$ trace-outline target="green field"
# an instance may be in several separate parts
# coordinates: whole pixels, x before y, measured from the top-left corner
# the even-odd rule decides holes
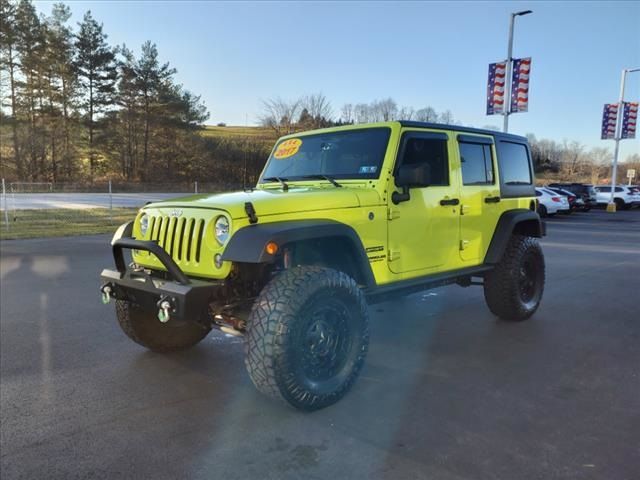
[[[4,212],[2,212],[0,230],[0,240],[67,236],[108,233],[113,233],[118,226],[134,218],[138,210],[137,208],[115,208],[111,211],[106,208],[96,208],[92,209],[57,209],[15,210],[9,217],[9,227],[5,223]]]
[[[218,126],[206,126],[202,131],[202,135],[206,137],[239,138],[244,138],[257,139],[272,142],[277,138],[273,130],[267,128],[261,127],[231,126],[220,127]]]

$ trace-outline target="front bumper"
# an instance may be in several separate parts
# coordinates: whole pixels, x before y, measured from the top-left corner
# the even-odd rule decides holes
[[[116,270],[104,269],[101,274],[101,290],[106,297],[133,303],[146,310],[158,311],[168,304],[167,312],[173,321],[196,321],[206,315],[208,306],[211,302],[217,290],[223,288],[225,281],[207,281],[188,278],[177,265],[166,251],[155,242],[138,240],[128,237],[114,239],[112,244]],[[151,271],[141,267],[125,266],[123,249],[133,249],[147,251],[155,255],[168,272],[160,272],[156,275]]]

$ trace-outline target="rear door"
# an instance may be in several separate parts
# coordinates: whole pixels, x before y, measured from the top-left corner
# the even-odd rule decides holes
[[[461,259],[466,263],[474,264],[481,263],[487,250],[500,215],[502,211],[500,201],[500,188],[496,174],[497,168],[495,147],[493,137],[486,135],[479,135],[459,134],[457,138],[459,160],[461,166],[460,173],[461,195],[460,222],[460,237],[459,250]]]

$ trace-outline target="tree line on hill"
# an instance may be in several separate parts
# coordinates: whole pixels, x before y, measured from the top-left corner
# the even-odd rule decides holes
[[[399,106],[392,97],[365,103],[346,103],[335,112],[331,103],[321,92],[287,101],[279,97],[264,100],[259,118],[265,134],[254,136],[204,135],[204,123],[210,116],[201,98],[176,82],[176,69],[161,61],[156,45],[147,40],[137,56],[127,45],[111,46],[102,25],[88,11],[75,28],[71,23],[71,10],[63,3],[54,4],[49,15],[38,15],[32,0],[0,0],[0,176],[11,181],[32,181],[93,183],[107,179],[135,182],[185,182],[195,180],[218,183],[223,189],[254,183],[277,136],[305,130],[340,125],[403,119],[451,124],[457,123],[450,111],[438,112],[432,107]],[[530,135],[530,141],[537,171],[542,175],[594,181],[605,179],[609,172],[610,150],[596,148],[589,150],[579,143],[539,140]],[[625,167],[640,166],[640,157],[631,155]]]

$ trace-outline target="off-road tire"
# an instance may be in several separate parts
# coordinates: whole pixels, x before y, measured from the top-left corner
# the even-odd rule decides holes
[[[513,235],[510,239],[502,258],[492,271],[486,274],[484,280],[484,296],[490,311],[505,321],[520,321],[525,320],[532,316],[539,306],[544,291],[545,267],[543,252],[536,238],[518,235]]]
[[[135,342],[155,352],[166,353],[192,347],[206,337],[210,331],[210,327],[193,322],[175,324],[170,320],[166,323],[160,322],[156,316],[157,312],[145,311],[128,302],[117,300],[116,305],[116,314],[118,322],[124,333]]]
[[[350,389],[358,377],[367,353],[369,340],[368,311],[365,296],[354,280],[345,273],[328,268],[313,266],[301,266],[283,271],[266,285],[253,306],[248,320],[245,364],[251,379],[259,391],[271,397],[287,403],[298,409],[310,411],[326,407],[340,400]]]

